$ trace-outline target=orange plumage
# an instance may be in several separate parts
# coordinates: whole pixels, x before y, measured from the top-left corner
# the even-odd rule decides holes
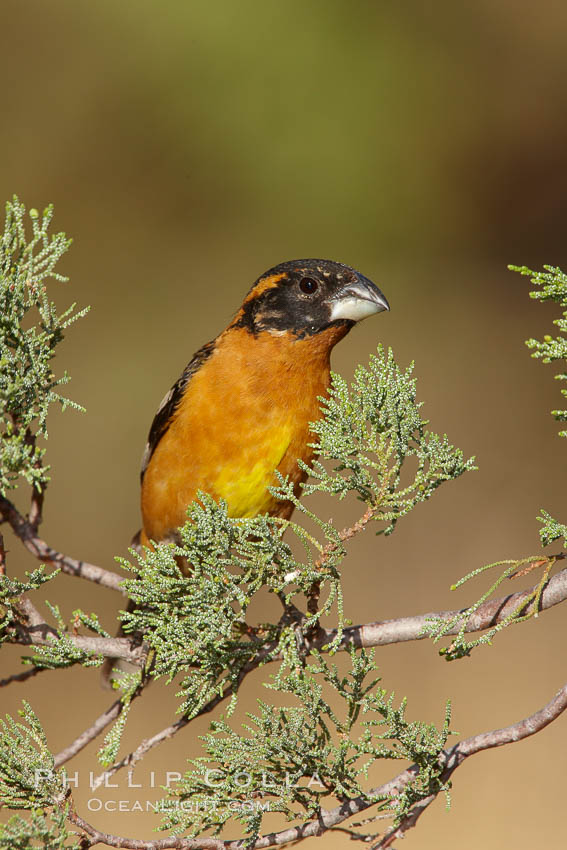
[[[273,336],[268,333],[255,337],[243,328],[228,328],[216,341],[214,352],[192,378],[166,433],[157,446],[144,477],[142,492],[143,542],[165,539],[176,528],[185,522],[187,508],[199,489],[227,501],[230,515],[251,516],[264,512],[286,517],[292,512],[289,504],[276,501],[266,487],[276,483],[274,468],[297,484],[306,477],[297,466],[297,458],[310,462],[313,452],[307,445],[312,439],[308,424],[320,416],[318,397],[326,393],[329,381],[331,346],[347,332],[343,325],[296,342],[292,335]]]
[[[275,469],[292,480],[297,494],[306,475],[297,464],[298,457],[309,464],[313,457],[309,424],[320,416],[320,397],[328,392],[331,348],[362,318],[390,308],[384,296],[373,283],[350,267],[326,260],[297,260],[279,265],[259,278],[251,289],[231,324],[214,340],[198,351],[162,402],[152,424],[143,461],[141,503],[143,527],[138,541],[149,547],[154,542],[177,540],[177,529],[186,522],[187,509],[200,490],[209,494],[216,500],[225,499],[231,517],[250,517],[265,513],[289,518],[294,505],[274,499],[268,488],[277,483]],[[107,685],[114,660],[107,659],[102,677]]]
[[[306,260],[283,264],[262,276],[251,289],[233,322],[189,364],[187,381],[182,378],[166,398],[152,428],[142,482],[142,544],[174,538],[176,529],[185,522],[187,508],[200,490],[227,502],[229,515],[243,517],[265,513],[288,517],[293,506],[275,500],[267,488],[276,483],[275,469],[292,480],[297,489],[305,477],[297,465],[298,457],[309,463],[313,455],[309,423],[319,417],[320,398],[328,390],[331,348],[349,331],[361,310],[365,315],[388,307],[382,293],[369,281],[348,267],[328,261]]]

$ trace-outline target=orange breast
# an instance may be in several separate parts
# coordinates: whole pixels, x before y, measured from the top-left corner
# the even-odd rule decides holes
[[[329,357],[331,348],[345,332],[339,327],[299,341],[288,334],[261,334],[255,337],[245,329],[230,327],[217,338],[214,352],[190,381],[182,401],[168,429],[156,447],[145,474],[142,489],[143,542],[167,539],[176,528],[185,523],[187,507],[201,490],[227,502],[230,515],[244,517],[264,512],[289,516],[293,506],[276,501],[266,488],[276,483],[274,469],[291,478],[297,487],[304,478],[297,465],[297,457],[309,462],[314,454],[307,445],[313,438],[308,423],[320,417],[318,396],[326,394],[329,378]]]

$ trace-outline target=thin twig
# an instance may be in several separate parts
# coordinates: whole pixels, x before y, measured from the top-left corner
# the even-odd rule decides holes
[[[124,593],[121,584],[122,578],[117,574],[93,564],[67,556],[50,547],[46,542],[37,535],[37,530],[30,520],[26,519],[8,499],[0,496],[0,515],[3,521],[8,522],[14,532],[28,550],[40,561],[60,568],[64,573],[89,580],[102,586]],[[37,519],[38,514],[34,512],[34,518]]]
[[[340,542],[346,542],[365,529],[367,524],[372,520],[379,507],[370,505],[362,516],[351,526],[343,528],[338,534],[338,538]],[[319,557],[314,564],[315,568],[321,567],[328,559],[329,555],[337,549],[339,544],[333,541],[327,544],[323,549]]]
[[[28,680],[38,674],[49,668],[36,667],[34,666],[20,673],[11,675],[6,678],[0,679],[0,688],[5,687],[15,682],[23,682]]]
[[[36,486],[32,488],[32,492],[30,510],[28,516],[28,520],[32,529],[36,534],[43,517],[43,508],[46,486],[45,482],[42,486],[41,490],[38,490]]]
[[[67,747],[54,756],[54,762],[55,768],[59,768],[68,761],[75,756],[100,734],[115,720],[119,717],[123,709],[124,705],[120,698],[118,699],[107,709],[83,732]],[[132,699],[139,694],[135,693]]]
[[[482,751],[522,740],[539,732],[559,717],[567,708],[567,683],[561,689],[547,705],[529,717],[507,727],[476,735],[457,744],[449,750],[442,753],[439,761],[445,768],[440,777],[440,783],[446,784],[454,772],[468,757]],[[390,847],[394,841],[404,837],[408,830],[415,826],[417,820],[437,795],[433,794],[415,805],[398,826],[389,831],[371,850],[381,850]]]
[[[295,827],[261,836],[251,845],[244,839],[223,841],[206,837],[193,839],[174,837],[153,841],[122,838],[100,832],[85,821],[71,808],[69,819],[86,834],[81,846],[87,848],[98,842],[108,846],[136,850],[228,850],[261,850],[273,846],[279,846],[322,834],[335,827],[354,815],[366,810],[376,804],[376,800],[394,799],[419,775],[419,766],[414,764],[393,779],[355,799],[347,800],[332,810],[321,810],[317,818]],[[529,717],[507,727],[473,736],[442,752],[439,758],[440,766],[444,768],[440,778],[440,786],[446,783],[454,772],[468,757],[484,750],[516,742],[537,733],[559,717],[567,707],[567,683],[545,707]],[[373,850],[384,850],[408,831],[435,798],[437,794],[433,793],[415,804],[400,824],[387,832],[378,843],[374,845]]]
[[[346,628],[339,649],[344,650],[353,644],[357,647],[370,647],[426,638],[423,630],[428,620],[434,617],[450,619],[458,612],[453,611],[427,614]],[[526,598],[533,596],[533,588],[506,597],[486,602],[475,613],[467,625],[467,632],[488,629],[504,618]],[[137,763],[152,749],[173,737],[188,726],[190,721],[186,718],[181,718],[151,737],[146,739],[133,751],[107,769],[106,774],[113,774],[126,767],[131,767]],[[552,578],[542,595],[539,610],[551,607],[567,599],[567,568]],[[256,658],[245,666],[241,674],[240,680],[266,662],[280,660],[281,656],[274,652],[275,642],[263,648]],[[322,629],[315,638],[306,644],[307,650],[318,649],[324,651],[324,647],[331,643],[336,631]],[[229,686],[221,697],[216,697],[192,718],[209,712],[234,692]],[[95,780],[95,788],[104,782],[104,773]],[[457,627],[450,634],[459,631]]]
[[[28,519],[33,532],[36,533],[43,518],[43,507],[47,482],[40,484],[32,485],[31,500],[30,509]],[[25,441],[27,445],[31,447],[32,453],[35,454],[36,440],[36,435],[28,427],[25,432]],[[41,458],[36,457],[33,465],[37,471],[42,472],[42,465]]]
[[[0,532],[0,576],[4,576],[6,573],[6,553],[3,536]]]

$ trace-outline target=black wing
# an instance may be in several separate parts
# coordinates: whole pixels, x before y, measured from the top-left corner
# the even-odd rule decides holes
[[[159,442],[168,429],[170,423],[180,403],[186,389],[193,375],[200,369],[203,364],[211,355],[215,346],[215,341],[206,344],[197,351],[179,378],[163,399],[153,420],[142,459],[141,474],[141,481],[143,479],[146,469]]]

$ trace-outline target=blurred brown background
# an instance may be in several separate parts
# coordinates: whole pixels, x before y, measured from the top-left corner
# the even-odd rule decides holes
[[[225,326],[252,281],[270,265],[296,256],[330,257],[352,264],[380,284],[390,301],[392,313],[364,323],[337,349],[333,365],[346,376],[380,341],[393,347],[401,364],[416,358],[419,390],[432,425],[477,458],[481,470],[451,484],[402,522],[392,538],[356,540],[345,578],[347,615],[357,622],[464,605],[474,599],[481,583],[450,593],[450,582],[485,562],[539,551],[537,513],[541,505],[563,520],[566,445],[548,411],[561,403],[552,370],[530,360],[523,339],[549,331],[555,311],[529,301],[527,281],[506,271],[506,263],[567,265],[564,231],[567,206],[567,8],[563,3],[488,0],[466,3],[297,2],[92,2],[3,0],[0,27],[2,79],[1,197],[17,192],[28,206],[56,205],[56,225],[76,239],[64,267],[72,283],[58,291],[59,302],[91,303],[93,312],[70,333],[59,357],[74,379],[68,391],[89,413],[54,415],[48,449],[54,477],[48,494],[44,535],[54,547],[111,568],[138,526],[138,467],[146,434],[157,404],[195,349]],[[564,681],[564,608],[507,632],[468,660],[446,665],[429,642],[382,649],[378,657],[385,687],[409,698],[409,716],[440,723],[446,697],[454,699],[454,726],[463,736],[515,722],[545,704]],[[566,719],[526,742],[478,756],[456,773],[451,814],[438,802],[406,840],[408,849],[562,847],[567,831],[555,815],[564,798]],[[97,671],[51,672],[1,692],[2,710],[15,712],[24,696],[40,714],[54,751],[61,748],[108,705],[110,697],[99,688]],[[76,799],[98,828],[149,839],[155,815],[88,813],[86,801],[159,796],[147,788],[150,769],[162,783],[165,770],[182,770],[187,756],[196,754],[204,720],[149,757],[136,774],[143,791],[111,790],[90,794],[87,771],[97,769],[93,745],[77,761],[82,783]],[[169,724],[176,706],[174,694],[156,685],[132,710],[125,747]],[[61,576],[47,596],[59,595],[67,615],[77,606],[101,612],[109,628],[120,600],[105,590]],[[22,572],[32,564],[10,540],[9,570]],[[17,670],[17,650],[3,652],[3,674]],[[239,717],[260,693],[258,676],[242,701]],[[345,847],[348,839],[338,834],[325,837],[327,847]]]

